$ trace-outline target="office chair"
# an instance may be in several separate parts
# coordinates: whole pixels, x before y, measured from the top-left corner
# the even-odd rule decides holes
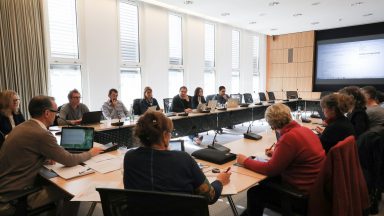
[[[208,216],[209,214],[207,199],[202,196],[186,194],[166,192],[148,191],[141,190],[123,189],[96,188],[100,195],[102,206],[104,216],[145,216],[176,216],[180,215],[187,216]]]
[[[286,95],[287,99],[298,99],[298,95],[297,91],[286,91]]]
[[[135,115],[140,115],[142,114],[140,108],[140,104],[142,99],[134,99],[133,102],[133,106],[132,106],[134,114]]]
[[[244,99],[244,102],[247,103],[253,103],[253,101],[252,94],[248,93],[244,93],[243,95]]]
[[[266,96],[264,92],[259,92],[258,95],[259,93],[259,97],[260,101],[267,101]]]
[[[217,94],[213,94],[212,95],[208,95],[207,94],[206,99],[207,104],[209,101],[214,99],[216,95]]]
[[[163,100],[164,108],[164,112],[167,113],[171,112],[172,102],[173,98],[164,98]]]
[[[242,102],[242,94],[238,93],[240,94],[230,94],[230,98],[238,99],[239,104],[243,103]]]
[[[324,96],[334,93],[332,91],[323,91],[322,93],[321,91],[320,98],[321,100]]]
[[[269,101],[273,101],[276,100],[274,93],[275,92],[267,92],[269,100]]]

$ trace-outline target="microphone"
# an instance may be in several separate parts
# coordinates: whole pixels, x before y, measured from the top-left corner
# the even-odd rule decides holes
[[[297,88],[297,94],[298,98],[296,99],[301,100],[303,99],[300,97],[299,96],[299,90]]]
[[[252,126],[254,121],[252,121],[248,127],[247,132],[243,134],[243,135],[245,139],[259,140],[263,137],[262,136],[255,133],[252,133],[251,130]]]
[[[112,126],[117,126],[119,127],[125,124],[123,123],[125,122],[121,122],[119,113],[118,115],[118,122],[111,123]]]
[[[215,135],[213,139],[212,144],[207,146],[209,149],[214,149],[222,152],[229,153],[230,151],[230,149],[222,145],[216,143],[215,145],[215,143],[217,134],[218,134],[218,132],[216,129]]]
[[[282,100],[286,102],[287,101],[289,101],[286,94],[285,95],[286,95],[286,99],[285,99]],[[284,98],[284,89],[282,89],[283,97]]]

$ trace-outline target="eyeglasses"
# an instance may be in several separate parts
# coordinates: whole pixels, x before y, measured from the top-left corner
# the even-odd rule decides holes
[[[59,111],[57,110],[52,109],[48,109],[50,112],[59,113]]]
[[[72,97],[72,99],[80,99],[82,97],[78,96],[80,97]]]

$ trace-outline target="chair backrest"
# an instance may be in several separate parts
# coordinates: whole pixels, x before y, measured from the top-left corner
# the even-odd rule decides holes
[[[102,206],[104,216],[136,216],[140,215],[151,216],[164,216],[175,215],[192,216],[208,216],[209,214],[207,199],[202,196],[177,193],[149,191],[124,189],[96,188],[100,195]]]
[[[276,100],[274,93],[275,92],[267,92],[268,96],[268,99],[271,100]]]
[[[230,98],[238,99],[239,104],[242,103],[242,94],[238,93],[240,94],[230,94]]]
[[[298,94],[297,91],[286,91],[287,100],[288,99],[297,99],[298,98]]]
[[[140,108],[140,103],[142,99],[138,98],[140,99],[135,99],[133,100],[133,104],[132,108],[133,108],[134,115],[140,115],[142,114]]]
[[[213,94],[212,95],[208,95],[206,96],[206,100],[207,104],[210,100],[213,100],[216,95],[217,94]]]
[[[164,112],[167,113],[171,112],[171,110],[172,102],[173,98],[164,98],[163,100],[164,108]]]
[[[259,93],[259,97],[260,101],[267,101],[266,96],[264,92],[259,92],[258,95]]]
[[[334,93],[332,91],[323,91],[322,93],[321,91],[320,98],[321,100],[324,96]]]
[[[248,93],[244,93],[243,95],[244,99],[244,102],[247,103],[253,103],[253,101],[252,94]]]

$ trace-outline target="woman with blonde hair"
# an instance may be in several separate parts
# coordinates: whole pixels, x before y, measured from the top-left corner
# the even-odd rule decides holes
[[[156,110],[160,110],[159,104],[155,98],[153,98],[152,89],[152,88],[148,86],[144,88],[144,92],[143,96],[144,96],[142,100],[140,102],[139,113],[138,111],[139,115],[141,115],[147,111],[150,107],[155,107],[156,105]]]
[[[0,131],[5,135],[6,135],[11,132],[12,129],[19,124],[25,121],[24,115],[20,112],[19,108],[20,104],[20,98],[18,94],[14,91],[12,90],[6,90],[2,92],[1,93],[1,97],[0,104],[1,102],[0,111]]]

